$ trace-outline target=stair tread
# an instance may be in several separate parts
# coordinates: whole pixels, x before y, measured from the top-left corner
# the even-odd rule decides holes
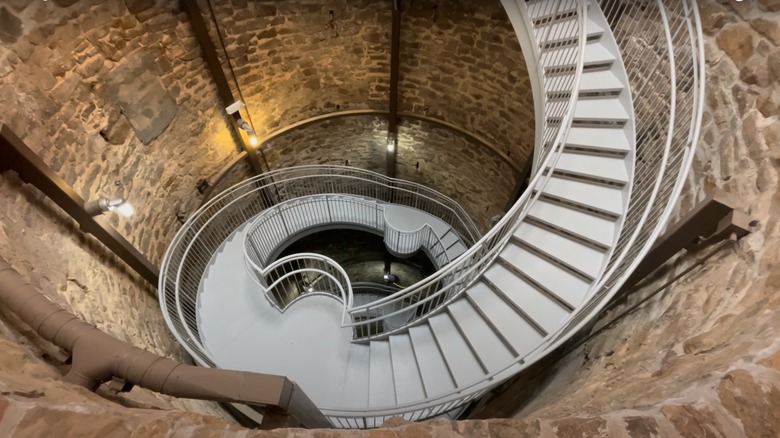
[[[554,23],[547,26],[538,27],[537,35],[537,41],[544,41],[549,39],[551,41],[564,40],[576,37],[580,31],[576,22],[578,17],[574,16],[566,20],[559,20]],[[598,38],[604,33],[604,29],[599,24],[594,22],[589,15],[586,20],[586,38],[591,39]]]
[[[628,184],[628,174],[627,165],[623,157],[600,156],[564,151],[558,160],[555,167],[556,171],[563,171],[575,175],[579,175],[601,180],[623,184]]]
[[[619,129],[603,127],[572,127],[569,132],[565,142],[567,146],[579,147],[624,153],[628,153],[631,149],[628,138],[624,129]]]
[[[542,192],[548,195],[565,200],[600,211],[617,216],[623,215],[623,192],[621,188],[601,185],[593,183],[564,178],[553,175],[548,181]]]
[[[418,326],[410,327],[408,332],[411,340],[415,355],[422,377],[424,387],[426,392],[429,397],[446,393],[456,388],[447,368],[444,358],[433,336],[431,328],[427,324],[423,324]]]
[[[575,10],[577,6],[577,0],[562,0],[564,1],[556,4],[548,1],[540,1],[528,4],[528,14],[531,19],[535,20],[541,17],[545,17],[559,14]],[[554,4],[554,8],[550,6]]]
[[[593,278],[597,277],[604,263],[604,252],[576,241],[568,237],[550,230],[528,222],[523,222],[514,232],[515,237],[561,261],[567,265]]]
[[[611,64],[617,59],[600,40],[595,41],[588,41],[585,46],[583,58],[583,63],[584,67],[595,65]],[[541,55],[541,60],[540,64],[550,67],[573,66],[576,62],[576,47],[569,46],[561,48],[544,51]]]
[[[410,338],[408,334],[402,334],[390,336],[389,340],[391,351],[396,397],[399,404],[420,400],[425,398],[422,380],[421,379]]]
[[[368,406],[369,388],[369,368],[365,365],[370,363],[370,347],[366,345],[353,344],[351,348],[345,369],[346,376],[341,399],[344,405],[361,406]]]
[[[620,121],[627,121],[629,116],[619,97],[612,97],[610,98],[582,99],[577,101],[574,114],[574,120]]]
[[[624,85],[611,70],[599,70],[595,71],[583,71],[580,78],[579,93],[600,93],[620,91],[624,89]],[[570,88],[569,81],[564,80],[575,74],[571,73],[570,75],[564,75],[556,76],[552,79],[561,79],[554,82],[548,91],[550,93],[565,92]]]
[[[459,326],[478,356],[489,372],[497,370],[505,366],[513,360],[514,356],[494,330],[484,319],[465,297],[452,302],[447,308],[453,321]]]
[[[501,257],[519,269],[531,279],[567,303],[573,308],[577,307],[586,295],[591,283],[567,271],[558,265],[510,242],[501,252]]]
[[[628,121],[629,115],[618,96],[610,96],[606,97],[581,99],[576,101],[573,119],[576,122],[584,123],[591,122],[613,122],[624,123]],[[565,109],[568,104],[568,100],[554,100],[547,103],[547,110],[548,114],[565,114]],[[549,117],[550,120],[560,119],[560,117]],[[614,129],[613,127],[605,126],[604,128]]]
[[[388,341],[380,340],[382,341],[370,341],[370,348],[369,389],[369,407],[376,407],[391,406],[396,404],[393,371],[391,357],[390,345]]]
[[[529,216],[547,224],[560,228],[594,243],[601,245],[605,247],[609,247],[613,245],[616,225],[614,221],[595,215],[564,206],[544,199],[538,199],[529,212]]]
[[[548,333],[554,332],[569,315],[568,311],[521,278],[501,265],[494,264],[485,271],[484,276],[501,290],[507,298],[526,313],[534,322]]]
[[[514,348],[520,357],[524,356],[534,349],[542,339],[541,334],[511,307],[508,303],[482,282],[477,282],[467,292],[474,302]]]
[[[448,313],[444,312],[430,317],[427,322],[430,325],[455,380],[459,386],[471,383],[485,375],[479,363]]]

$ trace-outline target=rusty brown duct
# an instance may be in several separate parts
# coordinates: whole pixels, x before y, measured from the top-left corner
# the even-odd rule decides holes
[[[88,324],[51,301],[23,279],[4,258],[0,257],[0,301],[45,339],[71,353],[73,366],[65,376],[66,381],[95,391],[101,383],[116,377],[128,384],[137,385],[169,396],[262,406],[287,413],[306,427],[329,427],[327,420],[296,384],[283,376],[215,369],[186,365],[133,346],[117,339]]]

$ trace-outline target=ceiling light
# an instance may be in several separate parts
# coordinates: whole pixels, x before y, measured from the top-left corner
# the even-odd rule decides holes
[[[259,143],[257,136],[253,133],[249,135],[249,141],[252,146],[257,146]]]

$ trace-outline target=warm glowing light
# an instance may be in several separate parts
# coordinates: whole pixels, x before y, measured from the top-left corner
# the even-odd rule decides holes
[[[249,141],[252,146],[257,146],[259,143],[258,137],[254,135],[250,135],[249,137]]]
[[[125,202],[114,208],[121,215],[125,217],[129,217],[133,215],[135,211],[134,207],[128,202],[126,200]]]

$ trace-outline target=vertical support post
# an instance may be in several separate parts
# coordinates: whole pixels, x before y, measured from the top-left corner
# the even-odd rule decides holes
[[[204,59],[216,86],[218,94],[223,104],[223,108],[233,104],[235,100],[219,59],[218,54],[212,41],[199,6],[196,0],[180,0],[181,5],[188,15],[195,36],[200,46]],[[241,130],[238,125],[238,121],[241,117],[238,111],[230,116],[234,135],[241,148],[247,152],[247,156],[254,171],[258,175],[263,173],[262,167],[257,155],[257,149],[246,142],[242,137]]]
[[[397,142],[398,106],[398,91],[400,56],[401,7],[400,0],[393,0],[391,39],[391,62],[389,100],[388,125],[388,144],[393,141],[393,148],[388,147],[386,153],[386,170],[387,176],[394,178],[396,174]]]

